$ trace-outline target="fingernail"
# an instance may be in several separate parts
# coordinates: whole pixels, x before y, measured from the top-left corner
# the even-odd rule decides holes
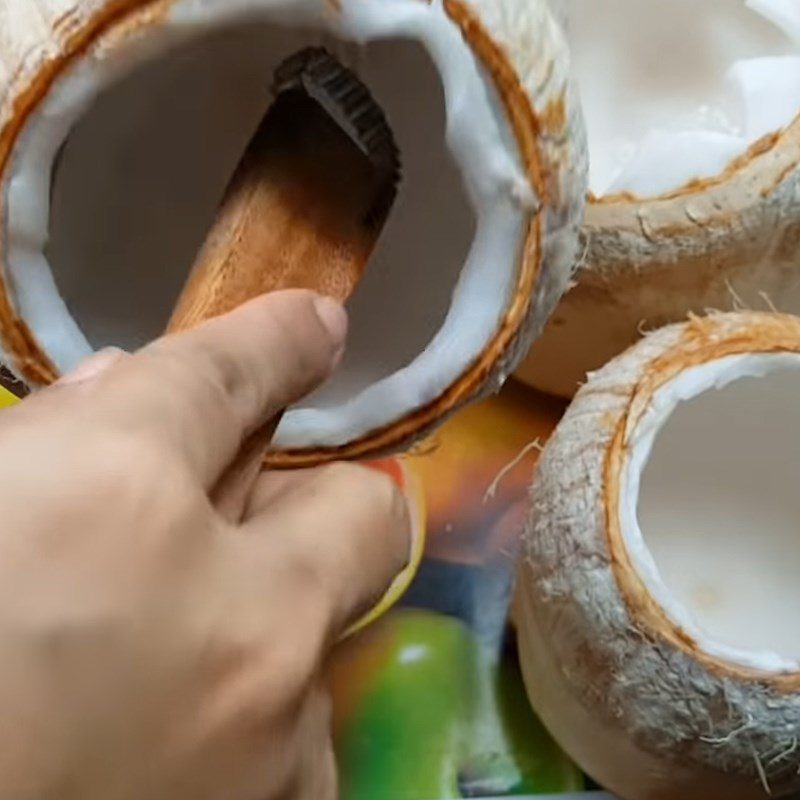
[[[341,357],[344,347],[348,329],[348,315],[343,306],[331,297],[321,296],[315,299],[315,309],[319,319],[328,332],[335,350],[335,360]]]
[[[97,352],[82,361],[76,369],[61,378],[58,383],[64,385],[83,383],[94,379],[104,372],[119,360],[128,355],[125,351],[115,347],[108,347]]]

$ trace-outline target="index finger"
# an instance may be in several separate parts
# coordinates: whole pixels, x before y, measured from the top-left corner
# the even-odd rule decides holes
[[[337,302],[308,291],[293,290],[265,295],[189,331],[164,337],[104,374],[97,388],[105,403],[106,414],[137,436],[152,438],[187,464],[207,490],[211,488],[237,453],[245,439],[283,409],[307,394],[330,374],[343,347],[347,326],[345,312]]]
[[[282,601],[293,608],[302,603],[319,611],[317,621],[324,630],[323,641],[336,641],[390,593],[395,600],[408,583],[419,562],[422,534],[408,499],[389,475],[374,469],[350,463],[339,463],[316,469],[282,482],[285,489],[276,493],[269,490],[249,508],[250,514],[241,529],[245,535],[240,543],[246,553],[245,566],[268,593],[282,592]],[[260,480],[269,484],[273,476],[265,474]],[[263,597],[260,603],[270,609],[269,598]]]

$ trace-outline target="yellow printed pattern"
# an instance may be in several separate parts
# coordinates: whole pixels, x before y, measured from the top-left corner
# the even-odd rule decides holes
[[[9,407],[19,402],[19,399],[13,394],[7,390],[0,386],[0,409],[4,408]]]

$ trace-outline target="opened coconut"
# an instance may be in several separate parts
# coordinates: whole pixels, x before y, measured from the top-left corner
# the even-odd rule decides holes
[[[568,293],[518,375],[544,391],[570,397],[588,374],[633,343],[644,332],[684,318],[689,311],[755,309],[800,312],[800,117],[800,4],[795,0],[560,0],[554,3],[568,19],[569,37],[588,130],[591,192],[583,232],[582,265],[575,288]]]
[[[351,333],[348,353],[334,380],[315,396],[286,415],[276,438],[286,463],[303,463],[333,456],[358,456],[389,449],[417,436],[466,401],[497,388],[514,367],[565,288],[576,259],[578,224],[585,192],[585,158],[581,122],[569,92],[566,42],[545,0],[449,0],[425,3],[414,0],[217,0],[1,0],[0,5],[0,161],[1,235],[0,335],[7,364],[33,387],[46,385],[98,347],[112,344],[132,350],[162,331],[229,178],[269,102],[273,70],[289,55],[311,45],[322,45],[364,82],[386,115],[401,150],[403,177],[397,200],[365,276],[350,303]]]
[[[784,796],[800,790],[800,579],[800,429],[797,418],[800,389],[800,318],[770,313],[730,313],[670,326],[649,336],[589,379],[558,427],[540,461],[517,590],[516,613],[521,659],[530,701],[562,745],[588,773],[624,800],[734,800]]]

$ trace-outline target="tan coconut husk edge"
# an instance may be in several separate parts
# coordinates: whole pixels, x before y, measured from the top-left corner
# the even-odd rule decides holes
[[[364,457],[393,450],[419,437],[460,406],[482,392],[519,335],[541,327],[543,320],[529,320],[535,309],[531,298],[542,268],[542,210],[553,204],[552,187],[559,184],[548,175],[537,145],[537,135],[554,125],[571,123],[563,101],[556,98],[542,124],[504,48],[496,43],[473,9],[461,0],[445,0],[445,8],[492,78],[506,109],[531,183],[540,206],[531,219],[520,263],[515,295],[494,338],[467,371],[434,402],[389,425],[341,448],[271,453],[267,459],[270,466],[299,467],[336,459]],[[93,47],[111,46],[160,21],[168,12],[174,0],[120,0],[105,3],[87,19],[65,13],[53,30],[59,44],[55,53],[13,79],[9,95],[15,99],[7,122],[0,132],[0,175],[7,167],[17,136],[61,72]],[[12,304],[6,277],[0,273],[0,334],[21,376],[37,385],[52,383],[59,376],[56,369]],[[569,198],[554,198],[567,206],[566,217],[576,204]],[[570,131],[566,128],[549,133],[569,137]]]
[[[674,192],[652,198],[639,198],[625,194],[606,197],[588,203],[585,224],[588,251],[586,277],[596,273],[605,276],[633,268],[630,263],[636,260],[636,270],[669,265],[670,259],[681,254],[670,250],[669,241],[680,236],[704,239],[718,251],[735,253],[740,240],[754,235],[749,227],[737,222],[756,207],[766,205],[784,183],[800,172],[800,114],[792,123],[781,131],[765,136],[732,162],[722,173],[708,179],[694,181]],[[640,246],[627,253],[618,252],[613,245],[615,231],[625,232],[640,240]],[[693,247],[686,255],[690,256],[700,251]],[[774,235],[774,229],[771,225],[767,231]]]
[[[597,205],[619,203],[641,203],[667,201],[709,189],[719,185],[729,180],[748,166],[753,159],[767,153],[776,147],[794,122],[800,121],[800,114],[795,121],[784,129],[768,133],[750,145],[745,152],[734,158],[722,171],[712,177],[693,179],[676,189],[651,197],[637,195],[636,193],[627,191],[598,196],[590,192],[588,198],[590,203]]]
[[[519,378],[538,389],[564,397],[573,397],[584,377],[636,342],[643,332],[685,319],[687,313],[773,306],[784,311],[799,312],[795,273],[800,259],[800,115],[787,128],[763,138],[714,178],[694,182],[662,197],[643,198],[622,194],[588,202],[582,233],[582,267],[576,275],[576,285],[565,295],[545,330],[518,371]]]

